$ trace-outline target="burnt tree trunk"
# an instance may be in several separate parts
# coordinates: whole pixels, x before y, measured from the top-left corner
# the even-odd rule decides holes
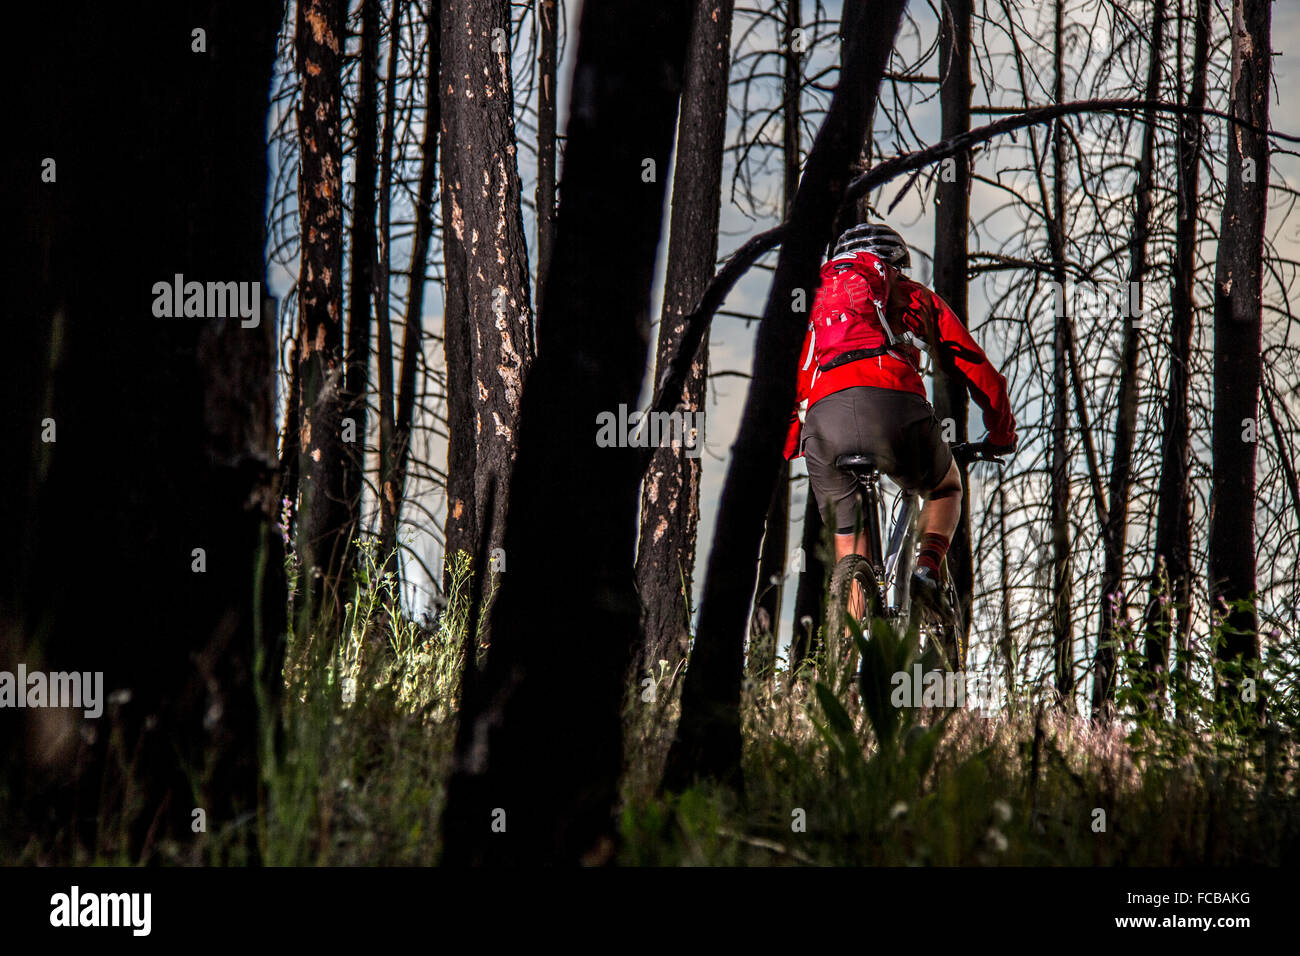
[[[300,498],[297,547],[302,563],[299,606],[313,623],[319,614],[341,620],[342,602],[341,588],[348,544],[350,512],[344,484],[347,453],[342,437],[344,370],[342,347],[342,216],[341,66],[346,8],[345,0],[300,0],[295,35],[296,63],[301,85],[298,125],[300,165],[298,191],[301,243],[297,356],[300,376]]]
[[[1003,664],[1009,711],[1014,714],[1016,709],[1015,680],[1015,646],[1013,638],[1011,590],[1010,585],[1008,544],[1006,518],[1007,509],[1004,482],[1000,477],[997,488],[998,512],[1000,626],[1000,632],[997,650]]]
[[[692,8],[687,0],[647,4],[631,0],[608,0],[585,5],[578,40],[555,248],[539,325],[538,359],[528,378],[504,544],[510,562],[492,611],[492,640],[485,667],[462,704],[455,759],[443,821],[444,861],[455,864],[509,861],[608,862],[614,851],[613,811],[623,759],[622,709],[627,675],[640,627],[633,572],[639,487],[646,463],[638,448],[597,444],[602,419],[636,403],[647,360],[650,295]],[[610,210],[617,210],[620,243],[619,268],[592,268],[609,254]]]
[[[1055,317],[1050,465],[1050,524],[1052,540],[1051,571],[1051,625],[1056,689],[1062,705],[1072,710],[1075,684],[1073,648],[1071,546],[1069,505],[1070,495],[1068,436],[1070,354],[1071,350],[1070,304],[1066,289],[1064,205],[1065,201],[1065,150],[1063,120],[1057,119],[1052,130],[1052,210],[1048,215],[1053,277],[1059,296]],[[1056,103],[1063,102],[1064,90],[1063,46],[1064,39],[1063,0],[1057,0],[1055,7],[1054,42],[1054,98]]]
[[[558,24],[557,19],[557,0],[535,0],[535,14],[538,26],[538,166],[535,196],[535,208],[537,220],[537,279],[535,295],[536,311],[540,313],[544,296],[545,280],[551,262],[554,243],[556,200],[556,169],[557,117],[556,101]]]
[[[347,454],[344,465],[344,493],[349,509],[349,532],[354,535],[360,528],[364,482],[368,386],[369,378],[371,309],[376,225],[377,69],[380,40],[380,0],[362,0],[358,87],[355,116],[354,180],[350,258],[350,282],[345,350],[343,426],[351,422],[353,441],[344,440]]]
[[[440,195],[442,226],[441,235],[444,257],[444,334],[443,339],[446,374],[448,448],[446,468],[446,513],[444,529],[444,548],[443,591],[449,592],[452,580],[451,565],[457,555],[476,556],[479,537],[474,488],[476,460],[475,411],[472,398],[473,352],[467,301],[463,293],[466,280],[463,244],[453,227],[453,194],[446,186],[449,170],[448,158],[456,147],[444,121],[441,132],[442,184]],[[472,648],[474,640],[467,635],[467,642]],[[471,581],[470,594],[472,599],[475,589]]]
[[[797,144],[802,123],[800,95],[802,84],[802,68],[800,54],[794,43],[794,31],[802,26],[800,0],[790,0],[787,5],[787,17],[784,27],[784,100],[782,109],[786,135],[796,143],[796,150],[785,149],[785,213],[787,217],[797,188],[799,173]],[[869,221],[872,217],[871,195],[863,194],[853,201],[843,203],[837,215],[831,239],[826,252],[827,259],[832,254],[835,242],[849,228]],[[847,40],[859,30],[867,9],[865,5],[848,6],[843,12],[838,31],[840,41],[841,67],[847,51]],[[869,169],[873,150],[872,133],[873,117],[869,117],[861,149],[852,166],[852,178],[856,179]]]
[[[473,599],[479,604],[490,593],[503,539],[511,472],[517,452],[520,401],[534,349],[528,266],[520,201],[521,187],[517,168],[510,47],[511,29],[509,0],[444,0],[442,7],[441,118],[447,273],[448,364],[469,359],[467,378],[457,372],[459,388],[448,387],[448,414],[455,448],[448,463],[462,472],[452,477],[449,521],[462,521],[466,508],[473,512],[469,538],[458,524],[448,536],[447,548],[494,556],[490,567],[474,567]],[[472,485],[463,474],[465,467],[472,468]]]
[[[765,518],[765,527],[758,563],[758,577],[750,622],[748,671],[755,680],[770,680],[774,672],[788,544],[790,466],[788,461],[782,461],[779,466],[772,499]]]
[[[789,217],[797,191],[802,164],[802,121],[801,96],[803,85],[803,46],[795,41],[802,27],[801,0],[786,0],[782,40],[782,122],[783,126],[782,149],[783,174],[782,217]]]
[[[1130,261],[1127,287],[1121,300],[1125,303],[1115,431],[1107,496],[1107,521],[1103,528],[1104,565],[1100,583],[1099,608],[1100,622],[1094,662],[1094,681],[1092,691],[1092,719],[1105,721],[1113,715],[1116,674],[1116,649],[1121,639],[1115,630],[1127,617],[1127,596],[1124,590],[1124,564],[1127,548],[1129,498],[1132,481],[1132,453],[1136,430],[1139,394],[1139,357],[1142,314],[1142,287],[1147,269],[1147,245],[1150,228],[1155,155],[1156,111],[1152,106],[1144,111],[1142,144],[1134,190],[1134,218],[1129,240]],[[1160,96],[1165,10],[1165,0],[1154,0],[1144,100],[1155,102]]]
[[[830,556],[824,536],[824,525],[810,484],[807,491],[800,545],[802,561],[795,597],[794,618],[790,650],[789,667],[792,680],[800,666],[816,652],[816,636],[824,618]]]
[[[396,457],[394,442],[394,400],[392,318],[390,306],[391,222],[393,164],[400,35],[403,0],[393,0],[389,17],[389,38],[385,75],[385,101],[379,182],[379,218],[374,275],[374,298],[376,323],[377,383],[376,402],[378,407],[379,441],[378,448],[380,540],[379,563],[387,571],[395,571],[397,567],[396,553],[398,501],[393,484],[393,473]]]
[[[764,521],[764,531],[759,558],[758,577],[750,625],[748,670],[753,678],[770,677],[774,669],[785,571],[790,503],[790,464],[784,460],[779,467],[774,493]],[[801,166],[801,123],[802,57],[799,45],[794,42],[795,32],[801,26],[801,3],[797,0],[787,0],[785,21],[783,27],[783,99],[782,108],[783,130],[783,216],[789,216],[797,190]]]
[[[952,165],[942,170],[937,182],[934,260],[934,289],[965,325],[969,326],[968,303],[968,241],[971,159],[969,150],[951,158]],[[970,131],[971,80],[970,75],[970,52],[971,0],[950,0],[944,3],[940,32],[940,82],[941,138],[946,140]],[[966,641],[970,631],[973,578],[970,520],[970,493],[967,467],[959,463],[963,491],[960,518],[947,554],[947,566],[957,592]],[[946,425],[944,437],[956,442],[967,442],[969,398],[965,381],[956,371],[935,360],[933,389],[935,416]]]
[[[1256,571],[1254,524],[1257,420],[1261,367],[1263,243],[1269,170],[1268,135],[1240,126],[1229,127],[1226,183],[1215,275],[1214,332],[1214,408],[1212,422],[1212,478],[1208,556],[1212,611],[1224,627],[1215,649],[1220,662],[1242,668],[1239,674],[1226,673],[1216,689],[1216,697],[1229,711],[1238,710],[1242,718],[1263,707],[1263,696],[1257,688],[1254,703],[1242,700],[1242,678],[1259,679],[1259,647],[1255,607]],[[1271,63],[1269,0],[1234,0],[1232,11],[1232,80],[1229,114],[1261,130],[1268,129],[1268,100]]]
[[[0,845],[39,847],[39,861],[102,858],[164,863],[163,845],[179,846],[180,860],[202,860],[207,837],[191,832],[192,808],[205,808],[209,833],[229,832],[234,859],[257,855],[254,830],[235,821],[257,809],[261,739],[258,732],[259,678],[263,704],[275,715],[285,621],[283,551],[277,529],[274,302],[265,295],[266,116],[281,7],[214,1],[197,18],[191,5],[145,0],[129,13],[104,4],[52,2],[25,11],[21,40],[4,57],[5,88],[41,90],[12,100],[3,175],[6,340],[0,373],[0,474],[6,544],[0,567],[0,670],[102,672],[101,715],[85,717],[83,708],[0,709]],[[174,311],[175,283],[237,283],[248,313],[197,294],[191,310]],[[193,49],[196,22],[205,29],[203,50]]]
[[[716,259],[729,68],[733,0],[706,0],[696,5],[687,55],[678,128],[664,297],[657,344],[658,376],[678,349],[685,326],[683,319],[694,308],[712,277]],[[655,450],[643,483],[636,577],[643,608],[643,646],[635,668],[640,674],[656,674],[661,660],[672,670],[686,654],[689,637],[689,607],[695,556],[704,432],[698,431],[694,450],[663,445]],[[708,359],[707,333],[697,350],[677,408],[684,413],[703,413]]]
[[[297,361],[297,345],[296,336],[288,345],[288,378],[285,403],[285,413],[281,429],[279,467],[283,519],[286,532],[292,536],[296,527],[300,461],[299,428],[301,390],[299,380],[300,367]]]
[[[841,74],[824,122],[813,145],[793,207],[756,342],[753,375],[720,504],[696,639],[683,688],[682,712],[666,765],[663,787],[675,792],[702,778],[741,787],[740,696],[746,623],[754,585],[764,515],[770,503],[782,457],[783,428],[795,401],[797,356],[806,330],[807,316],[792,311],[796,290],[811,300],[823,251],[828,244],[854,161],[858,155],[906,0],[891,0],[873,5],[874,29],[851,32]],[[850,14],[861,13],[862,3],[845,4]]]
[[[1169,372],[1163,424],[1155,545],[1155,566],[1145,624],[1145,666],[1150,676],[1155,707],[1162,708],[1169,673],[1171,636],[1178,650],[1177,673],[1184,682],[1189,676],[1190,603],[1192,590],[1188,384],[1196,310],[1195,293],[1199,215],[1199,169],[1203,146],[1203,121],[1195,112],[1204,107],[1210,33],[1210,0],[1195,0],[1191,82],[1186,104],[1191,112],[1179,119],[1176,190],[1177,216],[1171,301]]]
[[[807,483],[801,546],[803,560],[796,591],[789,665],[792,679],[801,664],[815,652],[816,635],[825,615],[826,592],[828,587],[828,554],[823,537],[823,523],[811,485]],[[788,216],[797,191],[801,164],[802,115],[800,94],[802,87],[802,57],[794,42],[794,34],[802,22],[800,0],[787,0],[785,22],[783,28],[783,124],[784,214]],[[850,214],[857,220],[856,205]],[[842,22],[841,29],[853,26]]]
[[[441,49],[440,11],[441,0],[430,0],[426,8],[427,46],[426,50],[425,123],[421,148],[422,163],[415,201],[415,229],[413,237],[407,302],[397,391],[390,490],[392,496],[393,528],[390,539],[381,542],[381,552],[386,555],[398,551],[396,530],[405,500],[407,475],[416,401],[417,373],[423,346],[423,309],[429,248],[432,231],[432,203],[437,171],[437,138],[440,127],[440,104],[438,84]]]

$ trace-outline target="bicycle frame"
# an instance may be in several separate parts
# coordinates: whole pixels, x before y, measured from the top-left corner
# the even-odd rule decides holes
[[[868,558],[876,575],[880,605],[888,617],[905,618],[910,611],[910,581],[921,498],[917,494],[902,493],[900,506],[891,531],[887,550],[883,547],[882,530],[885,509],[878,470],[857,479],[862,492],[864,531],[867,536]]]
[[[887,549],[883,541],[882,529],[887,520],[881,487],[881,473],[874,469],[868,470],[864,461],[840,466],[854,476],[863,506],[863,522],[861,529],[867,540],[866,553],[858,558],[868,566],[876,586],[864,581],[861,565],[854,566],[848,557],[841,560],[832,576],[833,585],[843,566],[852,577],[844,577],[837,586],[865,587],[868,592],[868,614],[891,621],[912,623],[911,584],[921,504],[920,496],[903,491],[899,494],[897,510]],[[947,607],[927,625],[922,624],[928,642],[936,642],[953,669],[965,668],[966,651],[962,612],[951,577],[944,584]],[[957,444],[950,447],[954,461],[968,465],[975,461],[988,461],[1003,465],[999,452],[1012,450],[989,446],[987,442]],[[836,597],[836,607],[841,600],[849,601],[855,592],[850,590]],[[836,614],[833,610],[828,622],[838,627]]]

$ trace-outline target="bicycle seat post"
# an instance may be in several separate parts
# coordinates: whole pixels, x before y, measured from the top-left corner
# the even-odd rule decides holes
[[[876,576],[879,588],[883,588],[885,568],[880,520],[880,474],[874,456],[855,453],[837,456],[834,463],[836,468],[851,474],[862,490],[863,520],[863,530],[867,537],[867,556]],[[882,607],[884,595],[881,591]]]

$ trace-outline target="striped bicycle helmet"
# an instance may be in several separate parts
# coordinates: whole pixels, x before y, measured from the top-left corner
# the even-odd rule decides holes
[[[901,270],[910,268],[910,255],[906,243],[896,231],[882,223],[864,223],[849,228],[841,235],[834,248],[833,257],[866,251]]]

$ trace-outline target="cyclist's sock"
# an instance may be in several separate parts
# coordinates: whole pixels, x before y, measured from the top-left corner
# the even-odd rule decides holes
[[[938,533],[931,532],[924,535],[918,560],[918,567],[925,567],[932,571],[936,579],[938,579],[940,565],[949,547],[949,541],[948,537]]]

